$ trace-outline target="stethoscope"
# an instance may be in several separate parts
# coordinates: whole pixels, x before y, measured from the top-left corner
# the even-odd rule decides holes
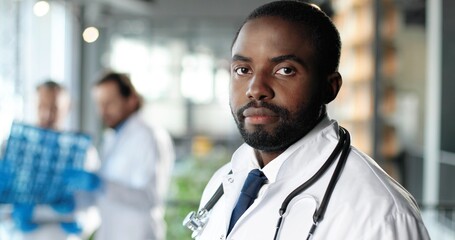
[[[350,150],[350,135],[347,130],[340,126],[339,129],[340,138],[336,146],[331,154],[322,166],[313,176],[290,193],[282,203],[279,213],[280,216],[278,220],[274,237],[274,240],[279,239],[280,229],[288,206],[292,199],[307,189],[315,183],[316,183],[335,161],[341,153],[340,159],[338,162],[330,180],[319,208],[317,208],[313,215],[313,223],[309,231],[306,239],[308,240],[312,239],[318,225],[322,221],[333,191],[345,164]],[[202,209],[201,209],[196,213],[193,211],[189,213],[183,221],[183,225],[193,231],[192,238],[196,238],[202,231],[209,219],[209,213],[210,211],[218,201],[224,193],[222,185],[220,185],[214,194]]]

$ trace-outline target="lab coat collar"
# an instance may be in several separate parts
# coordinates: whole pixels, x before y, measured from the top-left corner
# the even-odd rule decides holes
[[[131,125],[131,122],[137,121],[135,120],[139,118],[139,114],[138,112],[134,112],[124,120],[115,127],[112,129],[116,132],[114,133],[120,134],[123,130],[123,129],[127,128],[127,126]]]
[[[113,126],[113,130],[117,133],[121,131],[121,130],[124,126],[127,120],[126,118],[125,120],[124,120],[118,124],[114,127]]]
[[[102,159],[106,159],[110,158],[110,155],[117,146],[118,142],[118,139],[120,139],[123,132],[131,126],[133,122],[138,121],[139,117],[139,112],[134,112],[136,113],[131,114],[127,119],[122,122],[122,126],[118,129],[109,128],[104,131],[103,136],[103,138]]]
[[[289,163],[285,163],[299,148],[306,147],[313,145],[323,136],[334,133],[336,138],[338,135],[338,125],[336,121],[330,119],[327,114],[309,133],[292,145],[276,158],[262,169],[265,175],[268,179],[268,183],[274,183],[278,177],[283,175],[286,171],[281,167],[284,165],[289,165]],[[254,149],[245,143],[233,154],[231,161],[233,174],[242,172],[242,175],[246,178],[247,173],[253,169],[257,168],[260,169],[258,162],[255,155]],[[322,147],[317,144],[313,147]],[[308,159],[310,162],[312,159]]]

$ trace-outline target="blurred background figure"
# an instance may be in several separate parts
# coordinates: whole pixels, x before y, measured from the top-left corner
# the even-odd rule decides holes
[[[139,112],[142,105],[142,100],[127,75],[118,73],[108,73],[97,82],[93,92],[100,116],[107,128],[103,138],[102,159],[100,174],[103,184],[98,201],[98,205],[101,218],[101,225],[95,235],[96,240],[158,240],[165,239],[164,202],[174,161],[173,145],[170,137],[164,130],[154,126],[150,126],[142,120]]]
[[[52,80],[48,80],[37,86],[37,110],[38,120],[37,124],[39,127],[57,130],[61,130],[64,128],[65,120],[69,112],[70,108],[70,98],[68,92],[59,84]]]
[[[71,199],[66,202],[60,202],[48,205],[15,205],[11,210],[4,210],[8,212],[12,211],[11,216],[6,218],[7,220],[2,223],[0,229],[0,239],[11,240],[63,240],[68,239],[75,240],[87,237],[97,226],[96,215],[96,211],[90,209],[90,203],[94,200],[89,200],[90,196],[83,193],[77,193],[75,199]],[[70,97],[65,88],[55,81],[47,80],[37,86],[36,91],[37,126],[41,128],[59,131],[63,131],[70,109]],[[95,171],[99,165],[97,150],[92,146],[87,152],[84,169],[88,171]],[[72,184],[78,184],[77,178],[84,178],[89,175],[82,176],[81,174],[90,173],[83,171],[77,171],[67,181],[76,181]],[[6,143],[4,142],[2,148],[4,150]],[[9,206],[3,206],[4,209],[11,207]]]

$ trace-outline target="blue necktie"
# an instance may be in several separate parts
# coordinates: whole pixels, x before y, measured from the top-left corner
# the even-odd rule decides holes
[[[230,223],[227,234],[229,234],[232,229],[237,221],[241,216],[248,208],[252,204],[256,198],[260,189],[267,179],[263,172],[258,169],[254,169],[249,173],[247,178],[242,188],[240,196],[234,209],[231,216]]]

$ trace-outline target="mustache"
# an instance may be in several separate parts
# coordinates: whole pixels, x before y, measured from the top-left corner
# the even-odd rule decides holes
[[[289,112],[288,110],[277,105],[266,102],[260,101],[251,101],[237,110],[236,114],[239,120],[240,119],[244,119],[243,113],[246,109],[251,108],[258,108],[260,107],[268,109],[280,116],[286,116],[290,113]]]

